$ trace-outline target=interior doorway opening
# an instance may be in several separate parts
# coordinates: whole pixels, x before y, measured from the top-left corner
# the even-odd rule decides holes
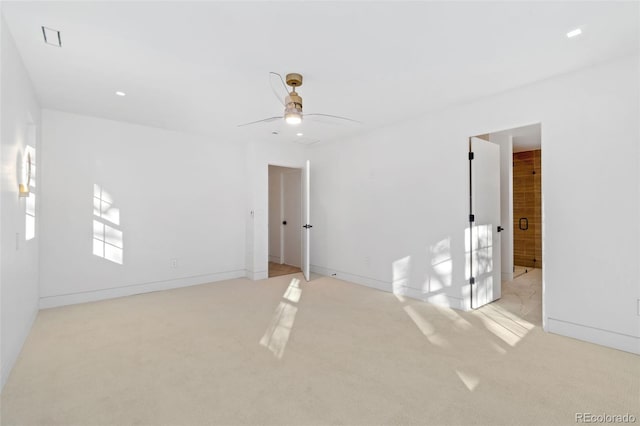
[[[522,311],[543,322],[543,294],[544,290],[542,269],[543,265],[543,243],[544,237],[543,220],[542,155],[541,123],[537,123],[482,135],[480,138],[496,143],[500,146],[500,201],[501,219],[503,230],[500,234],[501,262],[501,296],[511,298],[515,301],[523,301]]]
[[[303,258],[302,227],[303,214],[302,207],[302,169],[269,165],[268,174],[268,253],[269,259],[268,276],[271,277],[301,272]]]

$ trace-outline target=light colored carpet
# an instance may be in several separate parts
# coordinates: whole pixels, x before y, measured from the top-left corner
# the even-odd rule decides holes
[[[268,276],[273,277],[292,274],[301,272],[301,268],[294,266],[285,264],[281,264],[273,262],[268,262]]]
[[[126,425],[132,424],[177,425],[234,424],[421,424],[534,425],[575,424],[575,412],[618,414],[633,413],[639,420],[640,360],[635,355],[543,332],[540,327],[540,273],[538,269],[504,285],[503,300],[472,313],[462,313],[329,278],[319,278],[306,284],[300,274],[255,282],[242,279],[41,311],[2,395],[2,425]]]

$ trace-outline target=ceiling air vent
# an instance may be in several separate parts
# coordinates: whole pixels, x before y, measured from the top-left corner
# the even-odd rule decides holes
[[[51,45],[58,47],[62,46],[61,40],[61,36],[60,31],[56,30],[43,26],[41,27],[45,43]]]

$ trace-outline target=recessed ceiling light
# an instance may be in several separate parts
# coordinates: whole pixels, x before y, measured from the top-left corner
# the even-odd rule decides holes
[[[115,94],[122,97],[126,96],[126,93],[121,91],[116,91]]]
[[[567,37],[570,38],[580,35],[582,32],[580,28],[577,28],[567,33]]]
[[[62,46],[61,40],[61,36],[60,31],[43,26],[41,26],[42,31],[45,43],[51,45],[58,47]]]
[[[299,136],[303,136],[303,133],[300,132],[295,135]]]

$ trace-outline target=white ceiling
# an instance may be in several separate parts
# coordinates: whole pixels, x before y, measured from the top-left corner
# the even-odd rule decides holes
[[[512,141],[513,145],[513,152],[520,152],[541,149],[541,124],[534,124],[492,133],[491,136],[496,135],[501,135],[505,134],[513,137]]]
[[[541,124],[536,124],[534,125],[526,126],[510,130],[513,137],[513,152],[518,152],[534,150],[541,148]]]
[[[296,139],[295,133],[302,130],[308,143],[365,131],[450,105],[485,96],[638,51],[639,47],[639,4],[635,2],[211,2],[2,2],[2,10],[44,107],[170,129],[218,136],[231,139]],[[342,115],[365,122],[362,126],[313,123],[308,119],[297,129],[279,122],[238,129],[235,125],[282,114],[282,107],[270,90],[268,71],[303,73],[305,82],[298,92],[304,97],[305,111]],[[44,25],[62,31],[62,49],[44,44],[40,27]],[[583,29],[583,35],[569,40],[565,34],[578,26]],[[117,89],[127,93],[126,97],[114,96]]]

